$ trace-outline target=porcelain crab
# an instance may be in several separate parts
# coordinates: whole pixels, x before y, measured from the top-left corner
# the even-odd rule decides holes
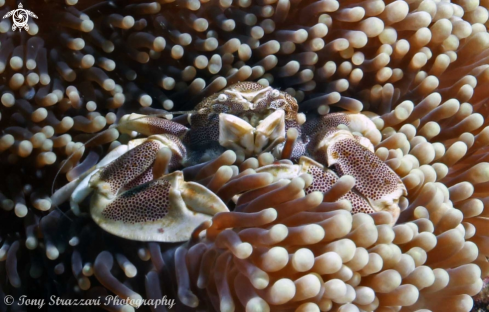
[[[71,203],[75,206],[94,189],[90,211],[94,220],[104,229],[116,235],[141,241],[180,241],[188,239],[192,231],[199,223],[228,208],[218,196],[200,184],[193,182],[185,182],[179,170],[166,175],[161,169],[163,163],[168,164],[170,171],[211,158],[229,148],[249,158],[264,152],[271,152],[277,159],[288,158],[300,164],[291,166],[269,165],[281,172],[277,176],[288,177],[298,172],[312,173],[315,182],[311,187],[324,192],[342,175],[350,175],[356,178],[354,189],[344,197],[352,202],[354,212],[364,212],[389,211],[396,220],[399,214],[398,200],[407,192],[400,178],[373,153],[373,145],[380,143],[380,133],[372,121],[364,114],[336,113],[306,119],[305,115],[298,112],[298,105],[295,99],[287,93],[252,82],[242,82],[231,86],[205,99],[187,114],[187,123],[179,123],[159,117],[134,114],[122,116],[118,126],[119,131],[125,133],[136,132],[147,137],[143,139],[137,139],[113,151],[93,170],[79,181],[71,196]],[[332,168],[336,171],[325,169],[321,164]],[[318,162],[308,159],[301,156],[309,156]],[[270,172],[271,167],[261,169]]]

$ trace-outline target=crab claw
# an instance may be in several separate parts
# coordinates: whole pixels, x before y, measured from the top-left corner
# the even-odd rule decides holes
[[[328,193],[332,188],[340,179],[335,172],[326,168],[321,164],[307,157],[304,156],[299,159],[299,165],[275,164],[262,167],[256,170],[256,172],[266,172],[272,174],[274,182],[283,179],[292,179],[302,174],[310,174],[313,178],[311,184],[304,189],[305,193],[309,194],[316,191],[320,192],[324,194]],[[339,197],[338,200],[346,199],[350,201],[352,206],[352,214],[361,213],[366,213],[368,214],[376,212],[372,207],[368,200],[361,196],[354,188]],[[397,220],[399,213],[398,209],[392,209],[391,213],[394,221]]]
[[[122,188],[142,175],[151,167],[156,157],[159,150],[163,145],[162,143],[156,140],[146,140],[143,142],[132,142],[129,150],[100,170],[93,175],[89,182],[89,186],[96,189],[96,192],[103,194],[109,198],[114,198]]]
[[[170,165],[181,160],[185,155],[185,149],[181,148],[177,137],[170,135],[158,135],[140,140],[134,140],[130,142],[128,151],[98,171],[94,173],[89,182],[89,187],[94,190],[90,207],[90,213],[97,224],[107,231],[118,236],[130,239],[144,241],[178,242],[188,239],[194,228],[204,221],[210,219],[216,212],[227,211],[227,207],[215,194],[198,184],[184,182],[182,173],[178,171],[172,174],[161,176],[165,171],[158,170],[163,157]]]
[[[90,207],[91,216],[98,225],[108,232],[127,239],[142,241],[177,242],[188,240],[193,230],[203,222],[211,219],[216,213],[228,211],[226,206],[219,197],[200,184],[184,181],[182,172],[176,171],[159,179],[144,183],[126,191],[115,197],[107,196],[102,192],[97,192],[93,195]]]
[[[130,187],[147,182],[157,177],[153,177],[152,167],[154,163],[160,155],[159,151],[164,148],[169,149],[171,153],[171,157],[169,167],[176,167],[186,156],[186,150],[177,137],[170,135],[155,135],[144,139],[136,139],[129,142],[128,145],[129,150],[100,170],[92,176],[89,183],[90,187],[95,188],[101,193],[110,198],[116,196],[119,191],[128,186]]]
[[[328,166],[334,166],[340,175],[350,175],[356,178],[355,189],[368,200],[370,204],[375,211],[387,211],[391,212],[396,220],[399,212],[398,202],[401,195],[407,195],[407,191],[401,179],[380,159],[371,151],[357,141],[350,131],[338,129],[330,129],[319,143],[315,152],[316,153],[326,154]]]
[[[324,166],[307,157],[301,157],[299,161],[303,172],[313,175],[313,183],[305,190],[307,194],[316,191],[326,193],[338,182],[339,178],[334,171],[328,169],[324,170]],[[353,189],[351,189],[338,199],[346,199],[350,201],[352,206],[352,214],[361,213],[366,213],[368,214],[376,212],[370,205],[368,201],[360,195]],[[393,220],[397,220],[399,212],[395,211],[393,213]]]

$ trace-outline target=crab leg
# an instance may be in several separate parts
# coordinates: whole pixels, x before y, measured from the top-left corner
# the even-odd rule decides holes
[[[143,134],[147,136],[158,134],[170,134],[175,136],[181,139],[185,136],[189,129],[181,124],[166,119],[153,116],[149,116],[138,114],[132,113],[132,114],[123,116],[120,121],[118,127],[119,131],[123,133],[129,133],[133,131]]]

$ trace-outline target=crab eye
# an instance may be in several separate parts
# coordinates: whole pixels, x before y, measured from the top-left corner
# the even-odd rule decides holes
[[[217,101],[221,102],[225,102],[228,98],[228,96],[224,94],[220,94],[217,99]]]
[[[267,108],[272,109],[277,109],[279,108],[281,103],[279,102],[281,101],[272,101],[269,105],[269,107]]]
[[[226,113],[231,109],[228,106],[220,104],[214,104],[212,107],[213,112],[216,113]]]
[[[278,90],[273,90],[271,93],[271,97],[274,98],[275,98],[279,97],[279,93],[280,94]]]

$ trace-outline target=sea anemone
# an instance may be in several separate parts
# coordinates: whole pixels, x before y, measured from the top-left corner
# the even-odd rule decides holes
[[[478,249],[475,243],[468,240],[474,235],[466,230],[461,211],[452,207],[448,189],[442,184],[434,186],[434,192],[440,192],[439,196],[425,198],[426,202],[422,207],[415,204],[414,216],[409,221],[391,226],[392,216],[385,212],[351,214],[352,206],[348,200],[338,200],[352,188],[351,177],[345,175],[332,187],[324,193],[309,191],[315,187],[312,178],[306,176],[293,179],[289,182],[281,180],[264,188],[245,193],[237,200],[235,212],[220,213],[209,223],[197,229],[189,243],[176,249],[175,260],[179,298],[186,305],[196,307],[200,303],[199,298],[206,298],[214,310],[221,311],[245,310],[251,311],[389,311],[396,309],[415,311],[422,309],[433,311],[471,311],[473,297],[482,287],[481,268],[472,262],[478,258]],[[262,167],[254,170],[262,173]],[[409,211],[411,204],[403,210]],[[433,182],[426,182],[424,188]]]
[[[297,249],[286,239],[266,245],[249,235],[255,254],[243,259],[235,255],[233,246],[221,242],[240,233],[271,235],[260,231],[290,231],[289,227],[311,228],[309,222],[274,225],[272,209],[253,215],[267,217],[267,223],[217,225],[223,217],[217,217],[206,232],[175,252],[179,297],[183,303],[192,306],[198,301],[210,308],[255,305],[278,305],[267,291],[288,290],[291,302],[278,302],[290,309],[326,309],[328,301],[333,309],[345,311],[367,310],[377,305],[382,312],[396,309],[382,306],[403,306],[402,310],[468,311],[482,283],[480,278],[489,275],[488,202],[489,168],[488,159],[489,129],[485,87],[489,79],[487,53],[489,45],[487,1],[351,1],[243,0],[111,1],[79,3],[75,0],[55,1],[23,1],[24,8],[36,13],[39,19],[29,18],[29,30],[12,31],[10,18],[0,21],[0,82],[1,113],[0,164],[5,178],[0,185],[1,273],[4,277],[0,293],[74,297],[91,297],[107,291],[100,287],[89,287],[95,280],[117,295],[118,291],[104,283],[101,270],[110,271],[111,254],[100,253],[108,248],[124,272],[112,272],[121,279],[140,271],[129,287],[144,295],[144,273],[147,279],[149,297],[173,291],[157,289],[155,273],[163,269],[156,248],[173,249],[156,243],[144,245],[115,238],[97,228],[90,219],[51,204],[51,184],[72,181],[97,162],[102,155],[131,138],[109,127],[129,112],[170,116],[171,110],[192,110],[200,100],[236,82],[248,80],[282,89],[298,99],[301,111],[312,115],[344,110],[368,115],[384,136],[374,152],[400,176],[410,194],[399,202],[403,210],[397,225],[390,228],[381,214],[348,216],[348,203],[334,203],[338,196],[321,196],[334,207],[318,224],[338,219],[344,223],[333,231],[325,231],[324,251],[318,241]],[[207,282],[198,283],[199,272],[186,272],[183,259],[196,266],[204,246],[223,265],[206,272]],[[255,256],[266,255],[263,248],[272,244],[287,264],[270,275]],[[315,258],[330,251],[341,257],[340,271],[322,274],[314,269]],[[0,16],[18,7],[17,1],[0,0]],[[243,170],[255,170],[268,162],[245,160]],[[324,297],[326,286],[346,290],[335,298]],[[303,285],[321,284],[317,293]],[[271,284],[262,288],[265,272]],[[301,272],[303,261],[314,266]],[[344,254],[333,247],[345,243]],[[390,281],[388,290],[379,288],[384,281]],[[239,291],[234,287],[236,279],[244,287]],[[293,183],[307,185],[306,177]],[[410,301],[399,301],[404,293]],[[59,169],[64,175],[55,181]]]

